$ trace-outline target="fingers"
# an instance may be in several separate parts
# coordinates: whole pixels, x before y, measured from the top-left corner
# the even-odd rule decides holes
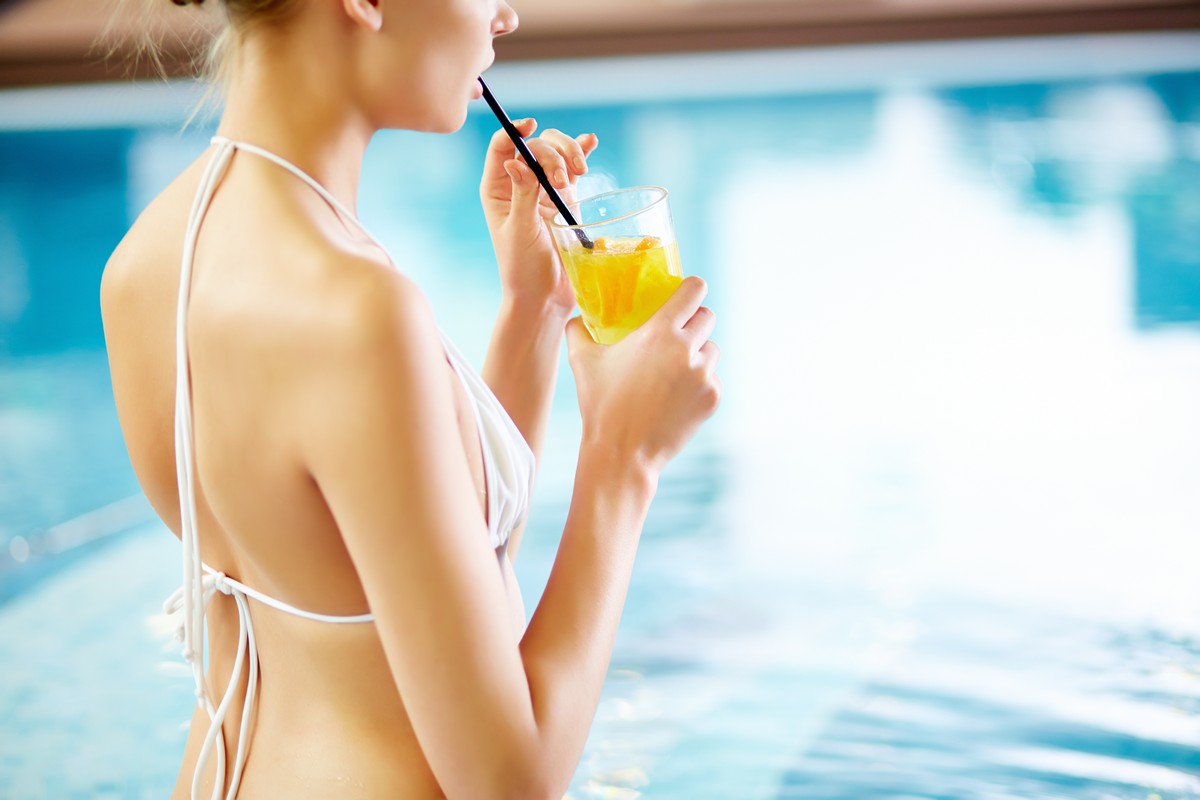
[[[514,144],[501,128],[493,134],[486,154],[483,177],[480,186],[480,194],[485,204],[514,202],[506,211],[528,215],[522,218],[536,222],[540,217],[549,218],[558,212],[548,196],[534,192],[539,201],[535,208],[528,208],[524,202],[526,192],[533,192],[537,179],[527,169]],[[549,129],[536,138],[528,138],[538,129],[536,120],[529,118],[514,121],[514,125],[556,191],[567,203],[574,202],[574,187],[580,176],[588,172],[587,157],[598,147],[598,138],[593,134],[585,134],[572,138],[557,130]],[[507,162],[518,160],[519,167],[515,168]]]
[[[715,370],[720,357],[720,347],[714,342],[710,340],[705,342],[698,352],[702,362],[710,372],[713,380],[720,381],[715,374]]]
[[[701,350],[701,355],[705,357],[708,376],[706,396],[707,411],[710,415],[716,411],[720,404],[723,394],[723,383],[715,371],[719,355],[717,348],[710,341],[711,351],[707,346]]]
[[[676,328],[682,328],[690,321],[700,308],[703,300],[707,293],[707,284],[700,278],[696,276],[687,276],[681,283],[656,314],[655,317],[662,319],[669,325]]]
[[[598,146],[599,142],[598,137],[592,133],[587,133],[576,137],[575,141],[579,144],[586,159]]]
[[[515,157],[516,149],[514,143],[503,128],[499,128],[494,133],[489,142],[488,150],[489,156],[494,153],[504,159]],[[513,123],[519,134],[524,138],[531,136],[537,130],[537,121],[532,118],[527,118],[513,121]]]
[[[682,328],[691,336],[695,342],[699,343],[708,340],[714,330],[716,319],[714,312],[707,307],[701,306]]]
[[[565,189],[580,173],[575,171],[561,152],[540,137],[528,141],[527,144],[531,152],[544,171],[552,186],[558,189]]]
[[[557,129],[546,129],[538,139],[547,143],[556,149],[575,175],[581,175],[587,172],[586,158],[590,151],[586,151],[578,139],[572,138]]]
[[[590,133],[573,138],[556,129],[548,129],[535,139],[526,142],[556,188],[563,188],[575,178],[587,172],[587,158],[598,146],[598,137]],[[497,129],[489,142],[484,171],[497,171],[505,161],[516,158],[516,147],[503,129]],[[531,117],[513,122],[522,138],[528,139],[537,129],[537,121]]]
[[[517,156],[517,148],[502,127],[497,132],[492,134],[492,139],[487,145],[487,154],[484,159],[484,178],[479,190],[485,197],[495,193],[499,197],[504,197],[506,193],[505,184],[509,184],[504,163]],[[517,120],[513,123],[522,137],[533,136],[533,132],[538,130],[538,121],[531,119]]]
[[[518,219],[532,218],[539,204],[539,198],[540,186],[531,169],[520,160],[513,158],[504,162],[503,167],[512,183],[512,196],[510,213]]]
[[[535,139],[526,143],[556,189],[564,189],[575,183],[579,177],[587,172],[587,155],[595,148],[594,135],[586,142],[591,145],[589,149],[585,149],[584,144],[555,129],[548,129]]]

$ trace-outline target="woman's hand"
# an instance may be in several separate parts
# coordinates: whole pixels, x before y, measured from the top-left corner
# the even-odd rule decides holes
[[[698,277],[687,277],[657,313],[617,344],[606,346],[594,343],[579,317],[571,320],[567,329],[569,358],[576,381],[583,424],[583,446],[613,448],[620,462],[644,465],[655,475],[683,447],[704,420],[714,413],[720,401],[721,384],[716,372],[720,349],[708,338],[715,325],[715,313],[701,305],[708,288]]]
[[[544,222],[558,212],[530,169],[517,154],[515,146],[501,129],[493,136],[487,153],[480,190],[482,205],[498,261],[502,290],[506,298],[518,303],[567,315],[574,306],[574,296],[560,262],[553,239]],[[528,140],[528,146],[554,186],[568,203],[573,201],[575,184],[587,170],[587,158],[599,142],[593,133],[572,138],[557,130],[549,129],[536,138]],[[531,136],[537,127],[533,118],[514,122],[524,138]]]

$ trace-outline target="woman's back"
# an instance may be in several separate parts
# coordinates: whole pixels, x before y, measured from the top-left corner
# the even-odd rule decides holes
[[[197,518],[203,561],[247,585],[301,609],[335,616],[365,613],[367,601],[340,532],[304,462],[296,432],[330,409],[312,409],[295,387],[354,309],[354,270],[378,272],[358,282],[403,281],[373,244],[347,225],[311,189],[277,166],[243,153],[235,156],[206,214],[197,243],[187,318],[197,477]],[[374,625],[328,625],[292,616],[250,601],[262,673],[252,742],[271,759],[248,759],[239,796],[352,797],[440,796],[403,708]],[[153,506],[179,536],[180,513],[174,442],[176,304],[184,233],[207,153],[150,205],[118,249],[105,272],[102,299],[115,394],[132,463]],[[237,611],[231,598],[217,593],[210,606],[210,696],[223,696],[237,646]],[[203,710],[197,709],[175,796],[184,796],[208,721]],[[460,386],[455,386],[464,447],[473,454],[479,488],[484,486],[478,436]],[[226,724],[226,753],[237,753],[237,724]],[[445,380],[455,383],[448,364]]]

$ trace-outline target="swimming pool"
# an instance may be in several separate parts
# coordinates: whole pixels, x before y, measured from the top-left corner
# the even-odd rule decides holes
[[[1200,36],[1164,35],[884,47],[497,68],[489,82],[513,114],[601,136],[595,168],[617,184],[657,183],[670,187],[685,268],[709,279],[724,358],[725,406],[665,477],[647,527],[609,680],[571,798],[1121,798],[1200,799],[1200,353]],[[100,266],[130,218],[178,167],[202,148],[207,129],[175,130],[194,92],[180,86],[0,93],[0,718],[0,797],[162,798],[173,781],[191,702],[190,679],[146,623],[177,580],[178,547],[140,504],[116,428],[95,305]],[[479,364],[498,291],[473,185],[492,120],[480,112],[454,137],[382,134],[368,153],[360,203],[364,220],[428,292],[446,331]],[[530,605],[544,583],[566,508],[577,435],[570,373],[564,370],[532,522],[517,568]]]

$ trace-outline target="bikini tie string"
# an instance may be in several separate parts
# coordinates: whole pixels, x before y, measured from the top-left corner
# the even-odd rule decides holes
[[[236,604],[239,625],[237,650],[226,690],[219,703],[214,705],[205,687],[203,656],[193,644],[193,638],[185,625],[186,592],[182,586],[164,602],[164,612],[179,618],[175,638],[183,644],[182,653],[196,677],[196,704],[205,710],[211,722],[197,759],[197,768],[194,775],[191,796],[198,799],[200,780],[210,759],[215,755],[216,775],[211,798],[220,800],[227,771],[223,724],[240,686],[243,672],[248,669],[248,681],[240,722],[238,744],[231,785],[224,796],[227,800],[235,799],[247,753],[259,679],[258,653],[247,598],[224,573],[206,568],[199,583],[200,607],[206,607],[217,593],[232,597]]]

